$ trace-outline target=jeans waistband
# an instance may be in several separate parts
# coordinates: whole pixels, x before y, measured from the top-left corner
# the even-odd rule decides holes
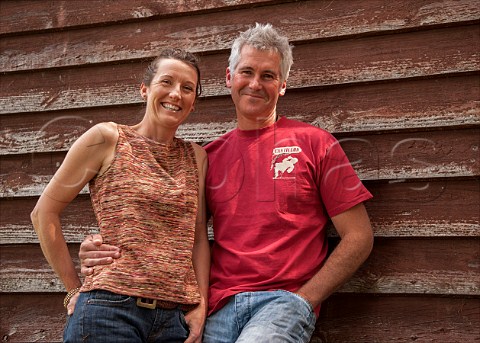
[[[150,309],[154,309],[158,308],[165,309],[177,309],[177,308],[183,311],[187,311],[187,312],[193,309],[198,305],[194,304],[181,304],[174,302],[161,300],[138,297],[136,302],[137,306]]]

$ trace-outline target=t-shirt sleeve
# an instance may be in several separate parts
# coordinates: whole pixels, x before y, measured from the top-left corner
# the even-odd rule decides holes
[[[337,140],[333,138],[333,141],[325,152],[325,155],[320,162],[319,183],[320,194],[326,210],[330,217],[337,215],[362,202],[372,198],[372,194],[368,191],[361,181],[356,173],[342,148]]]

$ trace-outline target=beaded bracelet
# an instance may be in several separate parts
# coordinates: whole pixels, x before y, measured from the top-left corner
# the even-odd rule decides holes
[[[76,287],[68,292],[64,299],[64,300],[63,304],[66,309],[69,303],[72,297],[77,293],[78,293],[81,287]]]

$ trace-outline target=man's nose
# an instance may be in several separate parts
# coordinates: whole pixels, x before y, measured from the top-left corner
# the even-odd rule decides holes
[[[261,83],[259,77],[253,77],[251,80],[249,85],[251,89],[256,89],[254,90],[261,88]]]

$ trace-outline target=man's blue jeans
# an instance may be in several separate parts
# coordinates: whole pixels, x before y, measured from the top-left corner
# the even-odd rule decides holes
[[[188,336],[189,332],[183,313],[180,309],[173,309],[169,310],[158,308],[153,310],[136,306],[136,298],[99,290],[84,293],[80,293],[73,315],[69,317],[64,333],[64,342],[92,342],[96,343],[109,342],[135,343],[140,342],[179,342],[183,343]]]
[[[309,342],[315,327],[316,317],[312,307],[309,303],[297,294],[281,290],[276,291],[246,292],[232,296],[227,304],[208,318],[205,328],[203,340],[204,343],[277,343],[289,342],[294,343]]]

